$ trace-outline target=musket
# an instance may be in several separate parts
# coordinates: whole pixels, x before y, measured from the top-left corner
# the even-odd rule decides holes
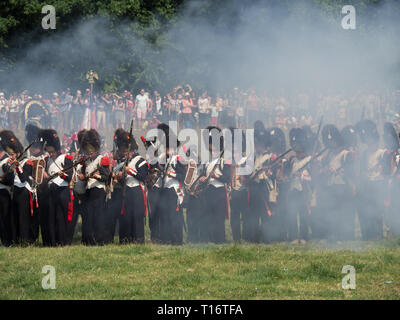
[[[317,132],[315,138],[313,142],[313,150],[312,154],[315,154],[316,149],[320,131],[322,126],[323,120],[323,116],[322,114],[318,127]]]
[[[312,162],[312,160],[316,159],[317,158],[325,152],[328,148],[326,147],[324,148],[319,152],[315,155],[310,158],[309,161],[306,162],[302,167],[297,170],[297,172],[301,171],[302,170]]]
[[[210,181],[213,176],[216,169],[219,164],[220,161],[223,156],[225,150],[222,150],[222,151],[219,156],[218,159],[214,165],[204,181],[200,181],[201,176],[200,176],[193,182],[189,191],[192,195],[197,196],[203,192],[208,185]]]
[[[124,199],[126,195],[126,182],[127,176],[126,167],[128,166],[129,162],[129,158],[131,150],[132,143],[131,139],[133,128],[133,118],[131,121],[129,135],[129,141],[128,152],[124,163],[123,172],[123,177],[122,184],[123,182],[122,189],[122,195]]]
[[[36,138],[35,140],[30,143],[23,151],[20,155],[20,156],[16,158],[16,160],[12,162],[9,166],[11,170],[15,169],[16,166],[14,165],[18,162],[23,158],[26,153],[32,146],[37,140]]]
[[[254,180],[257,175],[258,177],[258,174],[266,170],[271,169],[285,156],[293,150],[294,149],[290,148],[279,156],[273,161],[268,165],[266,166],[264,166],[254,172],[248,181],[250,181]]]
[[[87,157],[86,156],[82,156],[81,159],[75,162],[70,166],[64,169],[59,172],[54,173],[53,175],[49,176],[48,181],[49,181],[57,177],[61,174],[65,174],[64,173],[69,171],[74,168],[78,165],[85,162],[87,159]]]

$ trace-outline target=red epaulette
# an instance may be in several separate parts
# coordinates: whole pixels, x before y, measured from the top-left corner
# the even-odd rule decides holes
[[[33,162],[31,160],[27,160],[26,163],[28,165],[33,166]]]
[[[110,161],[108,157],[107,156],[103,156],[100,163],[102,167],[103,166],[104,167],[108,167],[110,165]]]
[[[64,157],[69,160],[73,160],[73,156],[68,154]]]

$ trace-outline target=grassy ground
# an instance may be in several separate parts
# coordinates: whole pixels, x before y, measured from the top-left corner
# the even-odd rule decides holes
[[[305,245],[274,244],[274,245],[235,244],[217,245],[186,245],[179,247],[150,244],[121,246],[115,245],[100,247],[85,247],[77,244],[70,247],[60,248],[43,248],[37,247],[19,248],[0,248],[0,299],[400,299],[400,238],[371,243],[367,242],[355,242],[332,245],[313,243]],[[42,268],[45,264],[56,267],[56,290],[42,290]],[[353,265],[356,271],[356,290],[343,290],[341,283],[344,276],[341,272],[344,265]]]

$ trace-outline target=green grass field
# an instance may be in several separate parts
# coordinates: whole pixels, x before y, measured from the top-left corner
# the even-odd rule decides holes
[[[0,248],[0,299],[201,299],[400,299],[400,238],[376,242],[354,242],[334,245],[311,243],[304,245],[290,245],[285,243],[269,245],[256,244],[196,245],[186,245],[179,247],[150,244],[142,245],[110,245],[102,247],[86,247],[77,244],[70,247],[59,248],[26,247]],[[46,265],[53,265],[56,270],[56,290],[46,290],[42,289],[42,268]],[[343,265],[353,265],[356,271],[356,290],[342,290],[342,278],[346,275],[341,273]]]

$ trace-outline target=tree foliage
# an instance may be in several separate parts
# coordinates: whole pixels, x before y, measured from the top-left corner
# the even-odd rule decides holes
[[[196,53],[196,60],[191,59],[194,53],[189,46],[185,46],[174,38],[168,31],[179,26],[182,17],[194,26],[205,21],[218,33],[233,34],[246,17],[243,12],[249,6],[256,3],[260,8],[260,14],[273,19],[269,11],[279,9],[283,16],[295,9],[299,19],[309,19],[309,13],[298,10],[301,1],[310,4],[322,11],[325,17],[337,23],[341,16],[341,7],[350,1],[344,0],[272,0],[268,1],[216,0],[192,1],[174,0],[47,0],[11,0],[0,2],[0,79],[4,88],[18,89],[19,82],[5,83],[8,76],[23,61],[28,64],[31,74],[47,69],[62,75],[65,85],[72,88],[80,87],[86,83],[84,75],[90,69],[96,70],[101,76],[97,86],[106,91],[138,88],[139,87],[167,89],[180,82],[187,81],[200,88],[205,87],[210,78],[216,76],[206,63],[211,53]],[[61,48],[68,59],[61,59],[58,53],[51,52],[43,55],[43,49],[35,55],[35,47],[43,43],[55,43],[73,32],[76,23],[95,21],[100,18],[101,27],[112,40],[104,40],[101,33],[92,37],[108,44],[101,52],[92,53],[83,46],[66,45]],[[41,10],[44,5],[52,5],[56,8],[57,22],[57,30],[42,30],[41,25],[42,15]],[[354,0],[349,4],[354,4],[365,19],[373,18],[375,6],[379,5],[384,0]],[[360,32],[367,32],[368,24],[361,17]],[[165,51],[169,53],[169,60],[165,60]],[[103,61],[116,62],[110,64]]]

